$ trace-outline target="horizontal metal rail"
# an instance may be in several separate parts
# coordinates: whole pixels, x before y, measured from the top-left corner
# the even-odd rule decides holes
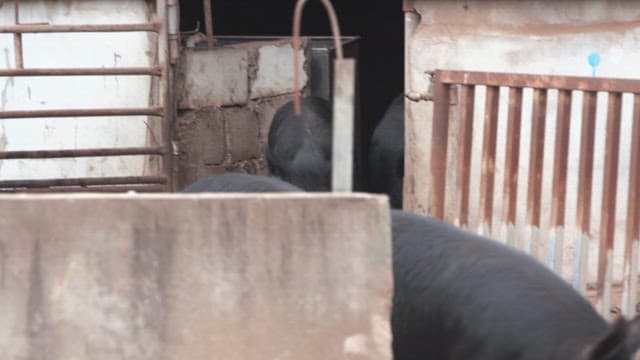
[[[0,33],[56,33],[79,32],[159,32],[162,26],[162,24],[158,22],[151,22],[149,23],[123,24],[45,24],[28,24],[8,25],[0,26]]]
[[[24,110],[0,111],[0,119],[6,119],[10,118],[14,119],[21,118],[63,117],[82,117],[105,116],[164,116],[164,107],[144,107],[142,108],[116,108],[94,109],[62,109],[40,110]]]
[[[122,193],[130,191],[143,192],[166,192],[166,185],[161,185],[153,184],[151,185],[135,185],[131,186],[115,185],[110,186],[106,185],[102,185],[81,187],[77,186],[57,187],[36,188],[4,189],[0,189],[0,194],[7,193],[51,193],[53,192],[58,193],[81,192]]]
[[[18,180],[0,180],[0,188],[43,188],[61,186],[82,186],[105,185],[118,185],[141,184],[163,184],[167,183],[167,176],[129,176],[129,177],[75,178],[56,179]]]
[[[56,150],[44,150],[22,151],[0,151],[0,159],[27,159],[50,158],[88,157],[109,156],[149,155],[164,155],[166,147],[130,147],[126,148],[78,149]]]
[[[111,68],[41,68],[19,69],[0,69],[0,76],[83,76],[106,75],[139,75],[162,76],[162,66],[153,66],[151,67],[133,67]]]
[[[489,72],[455,71],[435,70],[435,76],[438,82],[446,84],[499,86],[522,88],[553,89],[568,90],[640,93],[640,80],[615,78],[602,78],[546,75],[528,74],[495,73]]]

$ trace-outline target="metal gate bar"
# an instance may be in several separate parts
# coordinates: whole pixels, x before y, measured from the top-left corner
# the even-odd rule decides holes
[[[636,94],[634,98],[634,107],[631,154],[628,193],[629,198],[628,202],[626,231],[625,238],[625,253],[623,273],[624,280],[622,308],[624,314],[631,314],[636,311],[635,304],[637,303],[638,279],[640,256],[640,95]]]
[[[473,115],[475,96],[475,88],[472,86],[461,86],[460,106],[461,108],[460,117],[458,151],[457,174],[458,178],[457,185],[457,195],[459,200],[458,219],[458,224],[464,226],[468,226],[470,173],[471,163],[471,147],[464,144],[472,144],[473,134]]]
[[[536,250],[539,242],[539,232],[541,221],[541,195],[542,191],[543,159],[546,118],[547,96],[547,89],[534,89],[533,102],[533,110],[530,135],[529,171],[527,192],[526,221],[529,233],[525,238],[525,251],[530,253]]]
[[[171,116],[174,112],[173,103],[171,98],[170,81],[172,74],[170,71],[171,56],[169,46],[170,39],[168,29],[170,24],[174,25],[172,30],[177,32],[176,38],[179,34],[179,26],[176,19],[169,19],[168,7],[177,10],[178,6],[177,2],[170,0],[156,0],[157,18],[162,21],[161,25],[161,30],[158,34],[157,48],[159,65],[162,67],[162,74],[160,78],[160,97],[159,101],[164,111],[161,126],[162,137],[166,151],[163,157],[162,166],[162,173],[167,179],[167,191],[174,191],[174,186],[173,182],[175,170],[173,166],[171,135]],[[175,37],[172,41],[176,42],[178,41]],[[177,15],[176,11],[173,15]],[[175,54],[176,58],[179,55]]]
[[[470,174],[473,132],[473,116],[476,86],[486,86],[486,93],[481,162],[478,217],[481,232],[491,234],[493,211],[493,187],[496,165],[497,128],[499,87],[507,87],[509,99],[502,207],[502,221],[508,241],[513,245],[518,208],[517,193],[519,177],[520,133],[522,123],[523,89],[528,88],[533,90],[529,153],[529,173],[526,186],[525,221],[524,251],[535,253],[541,236],[542,212],[542,173],[552,169],[550,231],[546,257],[548,265],[559,272],[563,261],[564,230],[568,225],[566,219],[569,144],[572,100],[574,91],[583,91],[582,119],[577,180],[576,227],[578,234],[575,244],[573,278],[574,286],[582,292],[586,291],[586,281],[594,167],[594,151],[598,92],[608,92],[606,140],[604,154],[603,182],[597,275],[596,298],[602,312],[608,312],[611,302],[615,218],[622,115],[622,93],[634,93],[634,107],[628,198],[624,261],[623,310],[628,313],[636,309],[640,249],[640,80],[597,78],[436,70],[433,74],[433,113],[430,170],[429,204],[423,205],[433,217],[444,219],[447,205],[455,208],[454,221],[463,226],[469,225]],[[553,163],[544,167],[544,153],[548,96],[551,89],[557,90],[557,116],[555,128]],[[459,117],[455,169],[447,169],[447,154],[449,117],[456,113]],[[455,204],[447,203],[446,182],[449,170],[455,172]],[[460,103],[451,100],[459,88]],[[451,105],[457,106],[459,111],[451,111]]]
[[[107,68],[69,68],[65,69],[57,68],[40,68],[18,69],[0,69],[0,76],[81,76],[104,75],[141,75],[162,76],[162,66],[152,66],[150,67],[129,67]]]
[[[431,179],[430,196],[431,200],[430,213],[437,218],[444,218],[445,200],[445,188],[447,156],[448,117],[450,97],[450,85],[438,80],[434,86],[434,113],[432,129],[431,162]]]
[[[55,158],[78,157],[114,156],[150,155],[162,155],[166,152],[164,147],[156,146],[158,147],[138,147],[116,148],[88,149],[49,150],[19,151],[0,151],[0,159],[18,159],[22,158],[26,159],[43,158]]]
[[[164,116],[164,107],[146,107],[144,108],[113,108],[91,109],[60,109],[38,110],[27,110],[5,111],[0,111],[0,119],[5,119],[9,118],[13,119],[24,118],[60,117],[89,117],[112,116]]]
[[[599,251],[597,293],[598,299],[602,299],[602,310],[603,312],[610,308],[611,292],[611,277],[613,270],[613,249],[615,226],[616,198],[618,173],[620,133],[622,100],[622,94],[618,92],[613,93],[609,93],[605,151],[604,174],[604,181],[602,199]]]
[[[159,33],[163,27],[162,22],[147,22],[149,23],[129,24],[48,24],[28,24],[6,25],[0,26],[0,33],[14,33],[18,34],[31,33],[39,33],[90,32],[154,32]]]
[[[58,193],[79,192],[95,192],[120,193],[129,191],[144,192],[161,192],[165,191],[166,185],[151,184],[143,185],[128,185],[96,185],[79,187],[79,186],[50,187],[36,188],[13,188],[10,190],[0,189],[0,194],[5,193],[49,193],[54,192]]]
[[[486,92],[484,122],[481,172],[480,195],[480,206],[481,232],[487,235],[491,234],[493,206],[496,151],[498,120],[499,87],[493,86],[488,86]]]
[[[24,67],[23,61],[22,46],[22,33],[13,33],[14,41],[14,47],[16,51],[14,56],[15,58],[16,68],[20,69]],[[19,0],[14,0],[14,15],[16,24],[19,23]]]
[[[438,82],[445,84],[501,86],[520,88],[549,89],[590,91],[640,93],[640,81],[632,79],[602,78],[567,76],[541,75],[533,74],[523,74],[501,73],[445,70],[438,70],[437,73]]]
[[[549,257],[548,262],[556,272],[561,271],[563,252],[562,240],[565,223],[565,215],[567,182],[568,160],[570,133],[571,112],[572,92],[568,90],[559,90],[558,95],[555,148],[553,161],[554,167],[553,172],[552,195],[551,222],[550,220],[551,233],[549,240]]]
[[[588,247],[591,222],[590,220],[591,208],[593,179],[594,157],[595,131],[597,104],[597,94],[594,90],[583,93],[582,127],[581,130],[580,159],[578,175],[578,181],[576,215],[576,221],[579,231],[575,245],[577,261],[574,262],[573,276],[574,286],[578,289],[585,289],[586,285],[586,276],[583,275],[587,272]]]
[[[509,88],[509,99],[508,118],[504,181],[503,188],[503,223],[505,228],[503,233],[505,233],[509,244],[514,246],[517,204],[517,189],[519,169],[520,143],[520,137],[522,118],[522,111],[523,93],[522,88]],[[471,141],[466,143],[471,152]]]
[[[132,185],[127,187],[119,186],[113,187],[113,191],[124,191],[135,188],[152,191],[159,189],[158,183],[165,190],[172,190],[172,183],[170,173],[172,156],[169,139],[170,118],[169,71],[167,43],[168,39],[167,28],[167,0],[156,0],[156,21],[144,23],[120,24],[21,24],[0,26],[0,33],[14,33],[16,58],[22,59],[22,33],[130,32],[158,32],[158,64],[146,67],[92,68],[37,68],[23,69],[21,62],[17,62],[17,68],[0,70],[1,77],[29,76],[95,76],[114,75],[119,76],[138,75],[159,77],[160,97],[160,106],[153,106],[138,108],[53,109],[43,110],[22,110],[0,111],[0,119],[15,119],[53,117],[137,116],[155,116],[162,117],[162,132],[163,144],[159,146],[92,149],[16,151],[0,151],[0,159],[66,158],[71,157],[150,155],[162,156],[162,174],[158,176],[137,176],[94,178],[24,180],[10,180],[0,181],[0,188],[13,188],[16,192],[28,189],[59,191],[67,191],[60,186],[73,186],[68,191],[112,191],[103,185]],[[19,18],[18,3],[16,2],[15,18],[17,23]],[[138,186],[138,184],[151,184],[148,186]]]
[[[167,180],[166,176],[129,176],[125,177],[99,177],[77,178],[53,179],[21,180],[0,180],[0,188],[38,188],[62,186],[80,186],[103,185],[116,185],[139,184],[166,184]]]

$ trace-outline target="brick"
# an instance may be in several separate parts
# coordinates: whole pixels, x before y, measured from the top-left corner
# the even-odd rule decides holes
[[[232,161],[246,160],[254,158],[258,158],[261,154],[259,144],[259,134],[258,121],[254,112],[249,107],[237,108],[223,108],[222,112],[227,124],[229,135],[230,152]]]
[[[224,120],[219,109],[213,108],[196,111],[189,111],[178,115],[176,126],[176,138],[179,148],[178,164],[179,172],[179,179],[178,183],[185,185],[192,182],[197,178],[198,168],[207,165],[211,165],[222,164],[225,158]]]
[[[245,104],[248,100],[248,74],[250,50],[242,47],[227,47],[213,50],[186,50],[182,58],[178,79],[179,103],[179,109],[192,109],[204,107]]]
[[[251,91],[250,95],[251,99],[280,95],[293,92],[293,49],[291,44],[287,42],[283,44],[273,44],[261,46],[258,51],[258,67],[255,81],[251,84]],[[304,87],[308,79],[307,75],[304,70],[304,64],[306,60],[304,56],[304,51],[300,49],[300,87]]]

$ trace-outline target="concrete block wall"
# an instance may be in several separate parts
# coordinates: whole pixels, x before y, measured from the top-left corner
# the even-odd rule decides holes
[[[184,49],[177,73],[175,90],[178,114],[174,128],[174,141],[178,145],[177,190],[209,174],[234,171],[262,174],[268,173],[264,156],[264,149],[271,120],[277,108],[292,99],[293,85],[293,49],[289,40],[248,41],[216,47],[209,49],[191,46]],[[303,41],[304,50],[300,51],[301,57],[301,87],[306,91],[309,70],[308,57],[308,48]]]
[[[187,359],[264,360],[273,359],[391,359],[389,314],[392,292],[391,253],[389,211],[385,198],[371,195],[298,194],[191,194],[103,195],[97,194],[0,196],[0,358],[8,360],[27,359]]]

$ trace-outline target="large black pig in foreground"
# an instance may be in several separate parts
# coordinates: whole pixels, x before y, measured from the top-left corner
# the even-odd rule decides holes
[[[389,106],[383,117],[373,133],[369,158],[370,175],[369,179],[372,192],[387,194],[390,199],[390,203],[393,208],[402,209],[403,182],[404,170],[404,140],[405,136],[404,115],[404,99],[403,95],[398,95]]]
[[[640,321],[637,317],[630,322],[620,318],[611,326],[595,312],[591,305],[564,281],[532,257],[503,245],[461,230],[433,219],[394,210],[392,216],[394,290],[392,318],[394,360],[457,359],[465,360],[562,359],[601,360],[630,359],[640,344]]]
[[[301,98],[301,106],[302,112],[300,116],[295,115],[292,101],[279,108],[275,114],[270,127],[266,152],[268,168],[271,174],[278,177],[307,191],[330,191],[331,183],[332,120],[330,104],[326,100],[316,97]]]
[[[189,185],[182,190],[183,193],[210,192],[300,192],[302,190],[295,186],[276,178],[239,173],[223,173],[209,176]]]

